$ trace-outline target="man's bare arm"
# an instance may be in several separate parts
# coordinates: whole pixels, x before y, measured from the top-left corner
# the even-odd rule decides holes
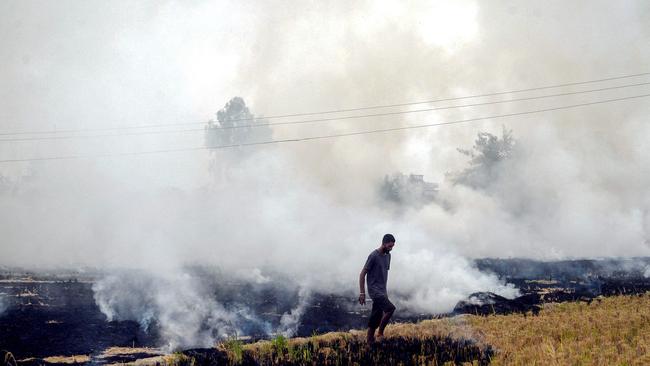
[[[364,267],[361,272],[359,276],[359,285],[360,289],[359,302],[361,305],[365,305],[365,278],[367,273],[367,269]]]

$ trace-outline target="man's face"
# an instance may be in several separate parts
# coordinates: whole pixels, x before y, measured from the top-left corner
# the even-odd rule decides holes
[[[393,248],[395,244],[395,242],[390,242],[388,243],[384,243],[383,245],[384,251],[385,253],[389,253]]]

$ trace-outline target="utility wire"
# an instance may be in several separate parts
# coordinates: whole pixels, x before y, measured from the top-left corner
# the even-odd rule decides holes
[[[419,125],[411,125],[381,129],[365,130],[355,132],[313,136],[298,138],[266,141],[216,146],[212,147],[197,147],[144,151],[136,152],[112,153],[84,156],[80,155],[19,159],[8,159],[0,160],[0,163],[6,163],[40,161],[81,159],[139,155],[165,153],[223,149],[239,147],[254,146],[307,141],[336,138],[369,134],[382,133],[405,130],[469,123],[484,120],[534,114],[553,111],[569,109],[595,105],[628,100],[650,97],[650,93],[611,99],[606,99],[598,101],[555,107],[487,116],[444,122],[423,124]]]
[[[631,84],[580,91],[529,97],[517,98],[505,100],[449,106],[438,107],[405,111],[400,111],[348,116],[292,121],[253,124],[229,126],[217,126],[209,128],[209,130],[224,130],[270,126],[315,123],[354,119],[397,115],[426,112],[450,109],[473,107],[513,102],[534,100],[589,93],[618,89],[649,85],[650,82]],[[53,140],[60,140],[82,138],[94,138],[124,136],[153,135],[158,134],[183,133],[192,132],[204,132],[207,128],[192,128],[194,129],[151,131],[109,134],[89,135],[56,136],[38,137],[10,138],[0,139],[0,142],[34,141]]]
[[[230,121],[266,120],[293,117],[308,116],[349,112],[376,109],[408,106],[413,105],[434,103],[492,96],[542,90],[595,83],[616,80],[631,78],[650,75],[650,72],[641,73],[598,79],[576,82],[551,85],[506,91],[479,94],[422,101],[359,107],[353,108],[300,113],[272,115],[265,117],[258,117],[235,119]],[[207,122],[187,122],[183,123],[153,124],[134,126],[112,127],[89,129],[71,129],[40,131],[28,131],[0,132],[0,136],[22,135],[45,134],[68,133],[109,131],[148,128],[152,128],[204,124]]]

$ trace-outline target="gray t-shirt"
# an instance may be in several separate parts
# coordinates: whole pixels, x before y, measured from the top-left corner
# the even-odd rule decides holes
[[[390,253],[382,254],[377,250],[373,250],[368,257],[364,267],[367,271],[367,284],[369,296],[373,299],[379,297],[387,297],[387,291],[386,287],[388,276],[388,271],[390,268],[390,262],[391,258]]]

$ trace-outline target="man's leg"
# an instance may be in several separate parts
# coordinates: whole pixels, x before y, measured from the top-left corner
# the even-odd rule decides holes
[[[387,325],[394,312],[394,310],[393,310],[389,312],[384,312],[378,329],[378,337],[383,337],[385,328]]]
[[[396,308],[395,307],[387,298],[386,301],[384,308],[383,315],[379,324],[378,337],[383,337],[385,328],[386,327]]]
[[[373,344],[375,340],[374,334],[376,329],[376,328],[369,327],[367,333],[367,343],[369,344]]]
[[[370,317],[368,323],[367,340],[368,344],[374,343],[375,339],[374,335],[377,328],[380,325],[383,314],[381,305],[373,300],[373,305]]]

